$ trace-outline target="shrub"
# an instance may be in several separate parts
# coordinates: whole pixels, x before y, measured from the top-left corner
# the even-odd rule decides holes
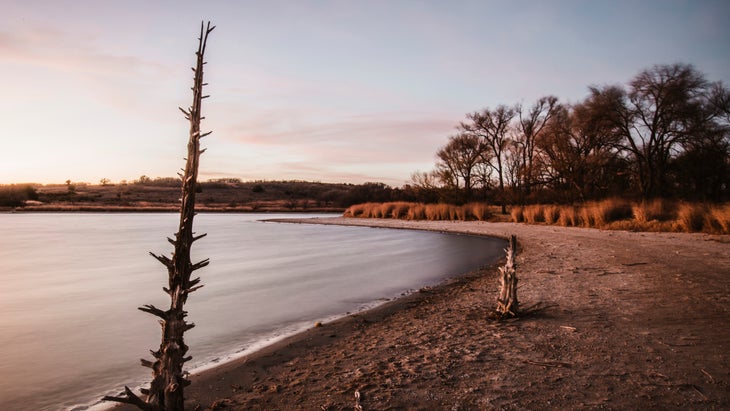
[[[362,218],[373,218],[373,210],[379,207],[379,205],[372,203],[364,203],[351,206],[344,212],[343,216],[347,217]]]
[[[659,221],[668,221],[673,219],[674,217],[676,206],[674,203],[661,199],[656,199],[646,202],[642,202],[633,206],[633,215],[636,220],[641,223],[646,223],[654,220]]]
[[[454,221],[459,220],[461,215],[460,211],[460,207],[452,205],[447,205],[448,211],[448,216],[447,220]]]
[[[445,204],[430,204],[426,206],[426,218],[429,220],[448,220],[451,218],[449,210],[449,206]]]
[[[544,221],[548,224],[553,224],[557,223],[560,217],[561,212],[561,208],[554,205],[550,205],[545,207],[543,211],[544,215]]]
[[[565,206],[560,209],[560,215],[557,221],[557,224],[563,226],[580,226],[580,219],[575,207],[571,206]]]
[[[696,204],[682,203],[679,207],[677,214],[677,225],[682,231],[689,232],[697,232],[702,231],[704,225],[705,217],[708,213],[707,207],[701,204]]]
[[[633,210],[631,205],[627,201],[619,199],[608,199],[597,203],[593,203],[587,206],[588,209],[591,216],[592,226],[601,227],[605,226],[615,221],[631,218],[633,214]]]
[[[545,221],[544,216],[543,206],[539,205],[530,205],[523,208],[523,213],[524,221],[531,224],[543,222]]]
[[[586,205],[578,208],[578,222],[577,226],[588,227],[595,227],[595,220],[593,211],[591,205]]]
[[[492,215],[492,214],[487,204],[483,203],[469,203],[464,207],[468,207],[473,218],[480,221],[487,221]]]
[[[516,207],[512,207],[510,214],[512,223],[513,222],[524,222],[524,208],[520,206],[514,206]]]
[[[16,207],[23,206],[27,200],[38,200],[38,195],[36,189],[30,185],[8,185],[6,186],[0,186],[0,206],[7,207]]]
[[[452,220],[464,221],[468,221],[470,218],[470,213],[468,208],[464,206],[455,206],[451,208],[451,212]]]
[[[408,211],[410,208],[415,206],[417,204],[405,202],[395,202],[393,208],[391,212],[391,217],[397,219],[402,219],[407,217]]]
[[[387,203],[382,203],[380,207],[379,206],[378,214],[375,218],[392,218],[393,214],[393,210],[395,209],[395,203],[389,202],[385,202]]]
[[[707,218],[711,221],[706,226],[716,232],[720,234],[730,234],[730,203],[723,206],[715,206],[711,207],[706,218]]]
[[[409,220],[422,220],[426,219],[426,207],[422,204],[412,204],[409,208],[405,217]]]

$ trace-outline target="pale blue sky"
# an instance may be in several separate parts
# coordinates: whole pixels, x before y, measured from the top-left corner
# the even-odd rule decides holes
[[[201,170],[202,178],[293,179],[341,182],[381,181],[398,187],[408,181],[411,172],[431,170],[436,152],[468,112],[501,104],[530,103],[549,93],[568,103],[585,98],[588,85],[623,83],[652,64],[692,63],[712,81],[730,82],[730,3],[723,1],[304,1],[2,1],[0,20],[0,65],[2,73],[0,183],[25,182],[59,183],[66,180],[92,182],[175,175],[182,165],[188,126],[176,108],[190,105],[191,70],[200,20],[211,20],[217,27],[210,37],[206,78],[210,98],[204,102],[204,129],[214,131],[205,141]]]

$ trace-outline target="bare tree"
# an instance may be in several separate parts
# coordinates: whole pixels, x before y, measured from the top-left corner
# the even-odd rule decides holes
[[[411,174],[411,184],[406,186],[411,187],[418,201],[427,202],[435,202],[438,198],[438,192],[440,188],[438,171],[433,170],[429,172],[423,172],[417,171]]]
[[[499,188],[502,213],[506,215],[505,188],[505,172],[504,168],[505,154],[508,142],[508,133],[512,121],[516,114],[515,108],[501,105],[492,110],[487,108],[479,112],[467,114],[468,123],[461,122],[460,128],[479,137],[484,147],[482,160],[492,168],[497,174]]]
[[[697,113],[703,92],[707,84],[703,76],[690,65],[676,64],[672,65],[660,65],[641,72],[630,83],[627,106],[630,123],[625,129],[626,150],[633,156],[636,163],[641,191],[644,196],[651,197],[667,194],[666,175],[669,160],[677,147],[689,135],[688,120]]]
[[[726,126],[730,124],[730,90],[721,82],[714,82],[711,87],[710,101],[712,106]]]
[[[522,180],[520,175],[524,167],[522,161],[521,148],[516,139],[509,139],[505,153],[505,158],[504,162],[505,166],[505,170],[506,186],[512,190],[512,201],[515,200],[514,192],[521,189]]]
[[[204,55],[208,36],[215,27],[201,24],[196,67],[194,68],[193,103],[187,110],[180,108],[190,124],[187,159],[182,180],[182,201],[178,231],[173,239],[167,238],[174,247],[172,258],[162,255],[151,254],[168,269],[168,287],[162,288],[170,297],[170,307],[166,311],[151,305],[144,305],[140,310],[159,317],[162,328],[162,339],[159,349],[151,352],[156,361],[141,360],[142,365],[152,369],[152,380],[149,388],[141,391],[147,396],[145,401],[126,387],[123,396],[114,397],[106,396],[103,400],[132,404],[143,410],[156,411],[184,411],[184,387],[190,384],[183,371],[183,365],[193,357],[187,356],[188,347],[184,341],[184,333],[195,325],[186,321],[187,312],[183,308],[190,293],[200,288],[200,278],[191,279],[191,273],[208,265],[208,259],[193,264],[190,255],[192,244],[206,234],[195,236],[193,230],[193,221],[195,214],[195,198],[200,154],[204,151],[200,147],[200,139],[211,132],[201,133],[200,129],[202,100],[208,96],[203,95],[203,77]]]
[[[442,179],[446,185],[458,190],[463,182],[467,202],[471,198],[473,186],[475,179],[476,168],[482,157],[482,146],[477,136],[467,133],[462,133],[457,135],[450,137],[448,144],[440,149],[437,154],[438,159],[437,168]]]
[[[608,124],[601,120],[601,104],[600,99],[590,95],[585,101],[570,108],[566,107],[558,108],[537,143],[545,163],[542,167],[548,177],[547,181],[550,187],[562,195],[562,199],[581,200],[604,197],[612,194],[624,179],[624,163],[616,147],[620,138]]]
[[[505,106],[470,113],[458,127],[460,134],[449,139],[449,143],[438,152],[437,173],[448,191],[471,196],[471,187],[491,188],[495,173],[499,186],[503,214],[507,197],[513,202],[583,200],[603,198],[613,195],[639,195],[645,198],[660,196],[678,196],[688,199],[722,201],[730,198],[730,90],[721,82],[709,83],[691,64],[656,65],[639,73],[625,87],[621,85],[590,87],[590,96],[574,106],[564,106],[553,96],[542,97],[529,107]]]
[[[681,197],[704,201],[710,200],[721,201],[727,198],[730,190],[730,91],[719,82],[712,84],[704,94],[701,108],[690,122],[689,127],[691,131],[688,137],[681,141],[681,151],[672,161],[670,169],[671,178],[677,185],[677,189]]]
[[[535,157],[537,152],[537,140],[556,111],[559,107],[558,98],[554,96],[541,97],[526,113],[521,105],[516,106],[519,119],[518,125],[519,131],[517,142],[520,148],[522,158],[521,161],[523,168],[522,174],[524,194],[529,196],[536,179]]]

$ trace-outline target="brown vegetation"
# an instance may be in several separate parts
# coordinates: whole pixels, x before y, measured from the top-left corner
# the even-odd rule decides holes
[[[397,202],[375,203],[367,203],[359,204],[349,207],[344,213],[344,217],[365,218],[386,218],[410,220],[433,220],[488,221],[494,214],[494,207],[481,203],[470,203],[460,206],[448,204],[429,204],[405,202]]]
[[[614,198],[602,201],[586,203],[582,205],[539,205],[515,206],[510,209],[509,221],[521,223],[557,225],[561,226],[644,231],[702,232],[718,234],[730,234],[730,203],[722,205],[712,205],[664,200],[659,199],[648,202],[632,203],[626,200]],[[470,203],[460,206],[445,204],[429,204],[402,202],[394,203],[367,203],[350,206],[342,216],[353,218],[382,218],[407,220],[488,221],[502,221],[498,206],[493,206],[482,203]]]
[[[33,185],[27,184],[22,185],[10,185],[0,186],[0,207],[15,207],[22,206],[29,201],[34,201],[38,199],[38,194]]]
[[[658,231],[703,232],[718,234],[730,234],[730,204],[718,205],[711,205],[663,200],[654,200],[650,202],[631,203],[620,199],[609,199],[604,201],[587,203],[581,206],[534,205],[512,207],[511,221],[532,224],[544,223],[570,227],[587,227],[607,229],[620,229],[636,231]]]

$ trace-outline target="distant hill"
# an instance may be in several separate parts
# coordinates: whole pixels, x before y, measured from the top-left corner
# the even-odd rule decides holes
[[[400,199],[401,189],[394,189],[382,183],[346,184],[294,181],[257,181],[243,182],[236,179],[221,179],[199,183],[197,202],[201,211],[324,211],[341,212],[351,205],[369,201],[388,201]],[[32,184],[0,186],[0,208],[36,211],[176,211],[180,200],[180,180],[173,178],[163,178],[151,179],[145,178],[132,183],[95,185],[83,183],[72,183],[53,185],[40,185]]]

